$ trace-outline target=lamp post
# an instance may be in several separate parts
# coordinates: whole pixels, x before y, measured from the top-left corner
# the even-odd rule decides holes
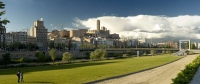
[[[97,43],[98,39],[99,38],[95,38],[95,47],[97,50],[98,41]]]

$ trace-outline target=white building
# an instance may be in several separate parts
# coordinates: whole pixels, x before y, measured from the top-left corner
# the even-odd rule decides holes
[[[11,37],[9,37],[10,41],[12,36],[13,37],[12,40],[12,42],[19,42],[23,44],[29,43],[28,42],[28,36],[27,32],[23,32],[22,31],[18,32],[12,32],[8,33],[12,35],[7,35]]]

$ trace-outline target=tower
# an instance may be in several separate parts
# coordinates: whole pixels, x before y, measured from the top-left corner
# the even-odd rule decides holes
[[[100,20],[97,20],[97,30],[99,33],[100,29]]]

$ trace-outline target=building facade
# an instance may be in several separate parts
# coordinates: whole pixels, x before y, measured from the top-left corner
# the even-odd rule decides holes
[[[39,43],[46,44],[47,42],[47,32],[48,34],[47,30],[44,25],[44,21],[40,20],[36,20],[34,23],[34,25],[35,26],[31,27],[30,32],[30,36],[36,37],[36,42]]]
[[[85,29],[79,29],[77,30],[70,30],[70,37],[84,37],[86,32],[89,30]]]

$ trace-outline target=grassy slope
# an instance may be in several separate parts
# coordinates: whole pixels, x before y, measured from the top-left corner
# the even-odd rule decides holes
[[[70,64],[54,66],[48,66],[34,67],[20,68],[4,69],[0,69],[0,84],[13,84],[17,83],[17,76],[15,75],[18,70],[20,69],[20,70],[24,71],[24,77],[25,83],[54,83],[58,84],[62,83],[67,84],[78,84],[92,81],[106,78],[120,75],[134,72],[138,71],[157,66],[167,63],[180,58],[181,57],[174,56],[165,55],[161,56],[157,56],[151,57],[152,56],[144,57],[137,57],[126,59],[109,60],[92,62],[83,63],[75,64]]]

